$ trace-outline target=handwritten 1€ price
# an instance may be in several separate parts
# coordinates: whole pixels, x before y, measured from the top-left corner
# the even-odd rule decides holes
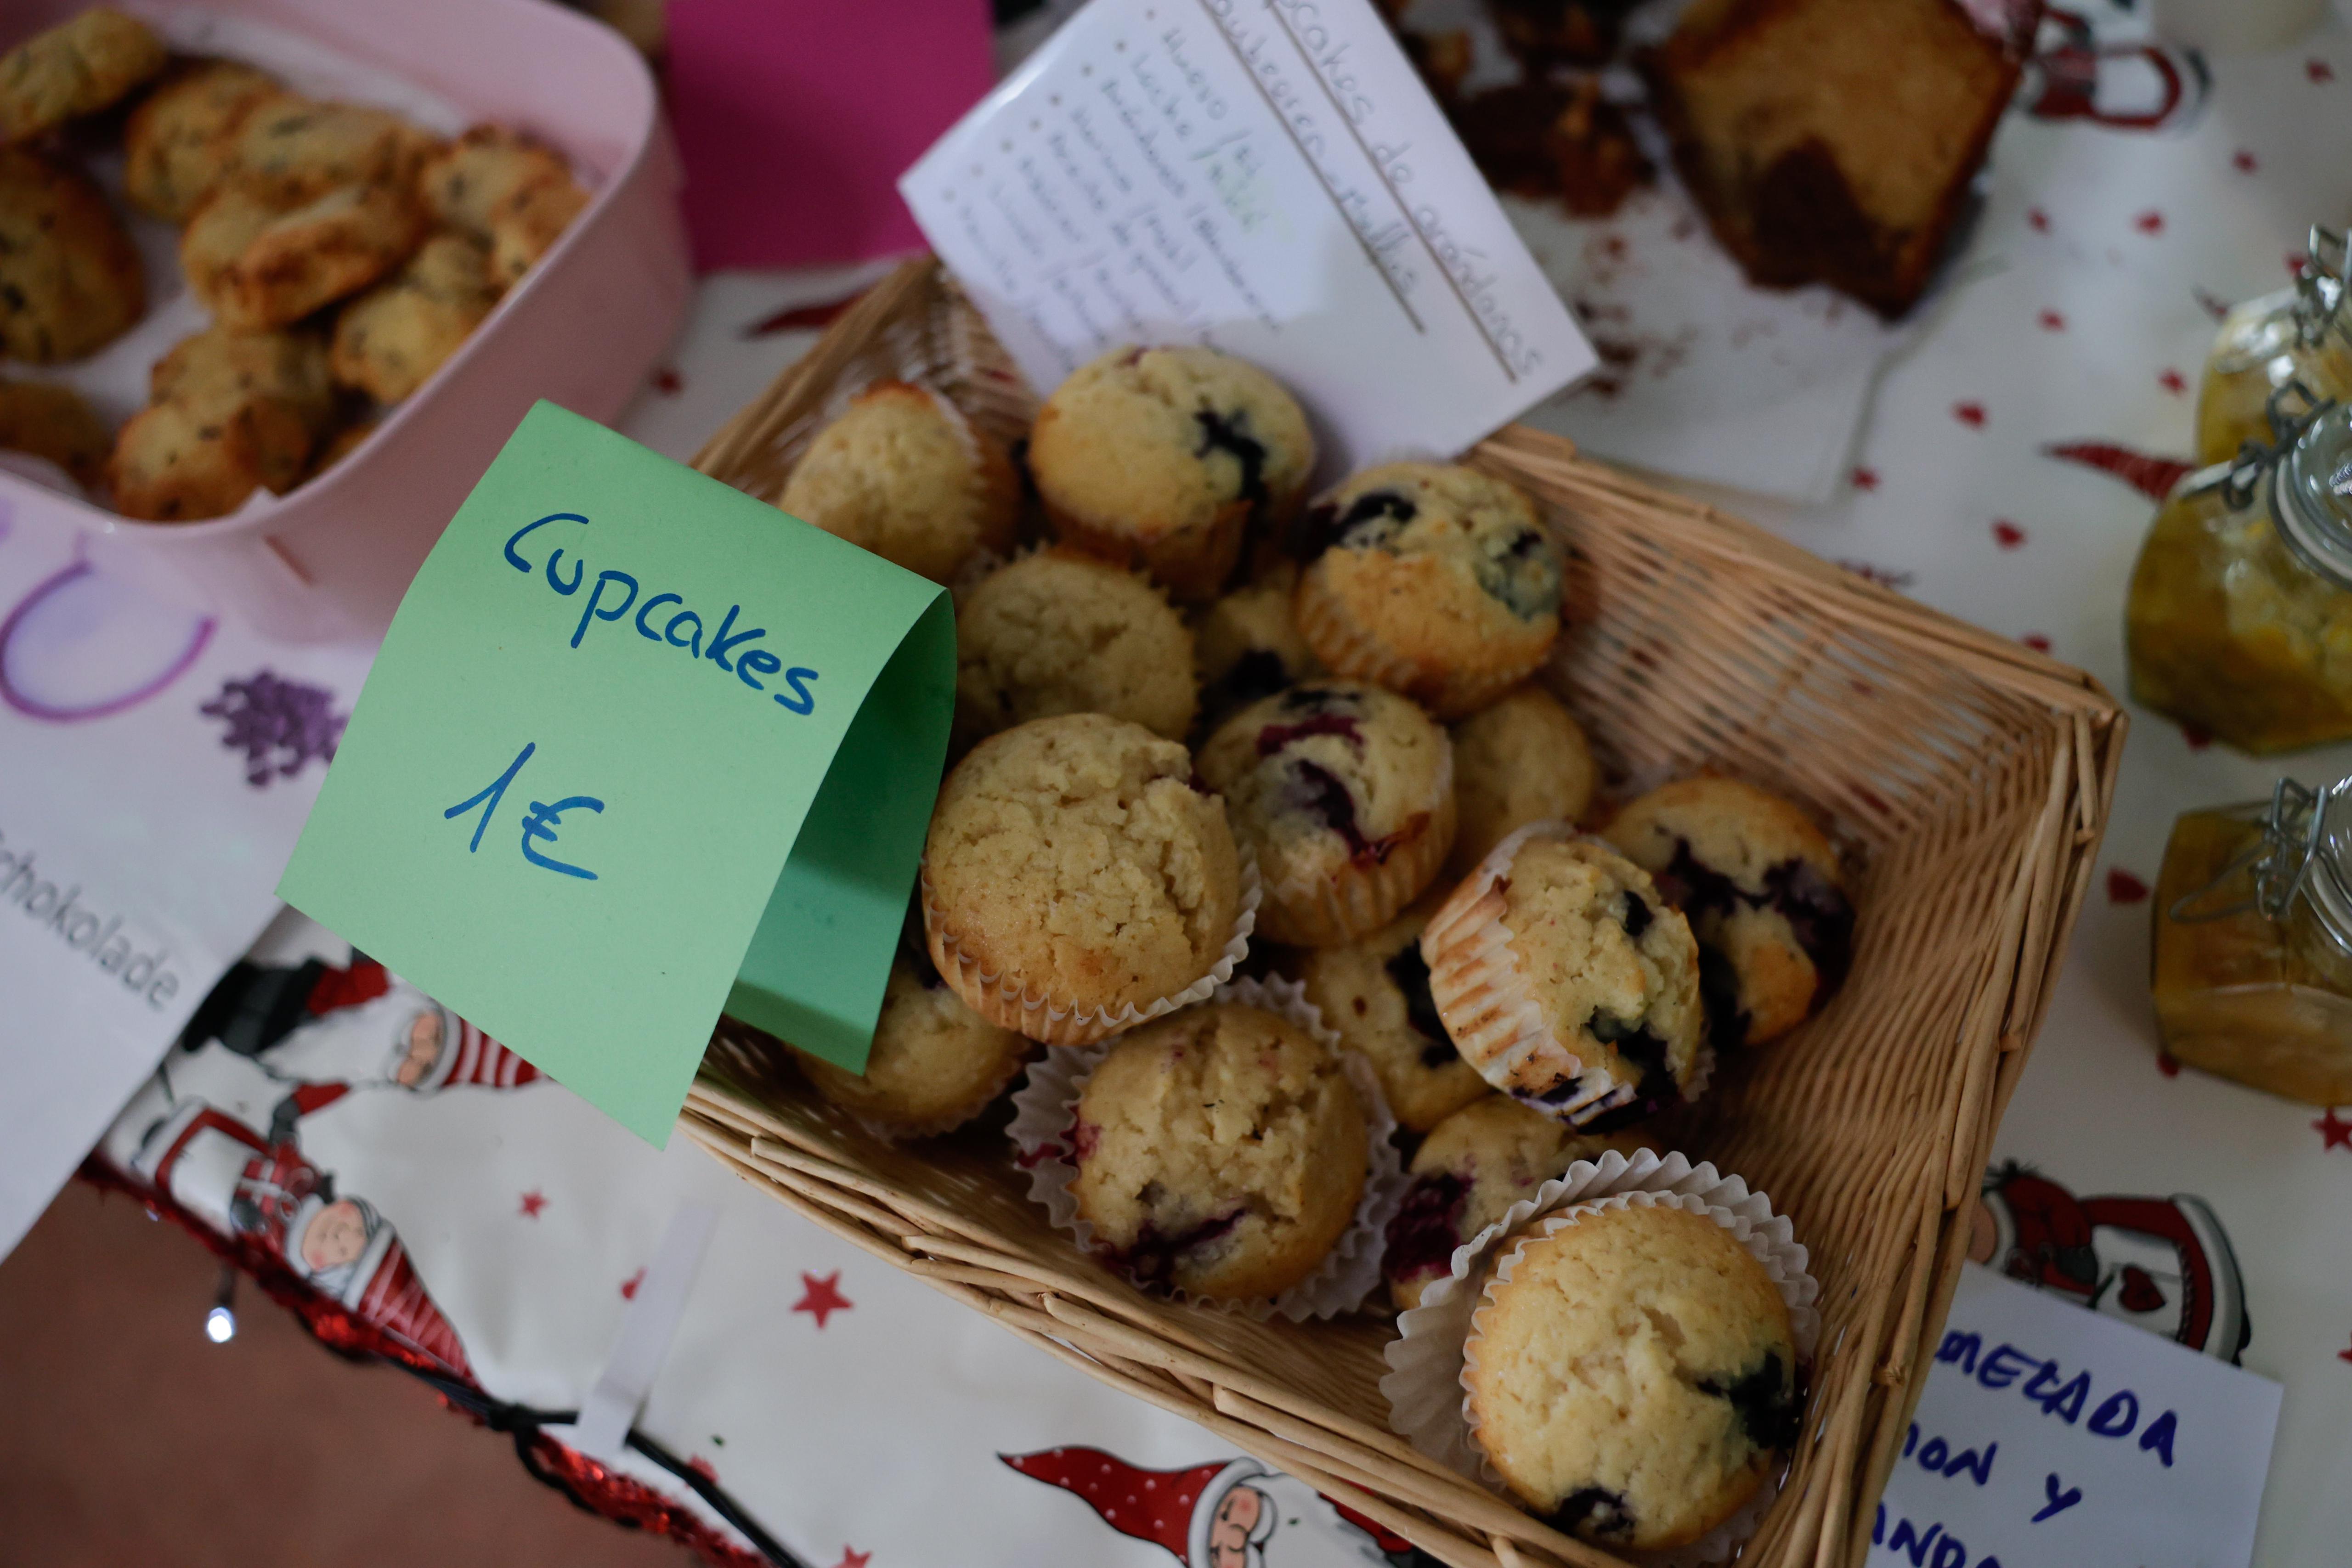
[[[769,691],[760,677],[780,674],[788,691],[768,693],[776,704],[795,715],[812,714],[816,701],[809,686],[820,677],[817,669],[797,666],[787,668],[776,653],[747,645],[766,636],[766,628],[735,629],[742,606],[731,604],[706,646],[704,621],[678,592],[662,591],[639,600],[640,582],[625,571],[604,570],[596,574],[569,645],[577,650],[596,621],[618,622],[635,607],[634,625],[639,635],[659,646],[682,650],[698,662],[707,659],[755,692]],[[533,531],[554,523],[590,527],[590,518],[575,512],[545,515],[517,530],[505,543],[503,553],[507,562],[528,577],[535,568],[516,549]],[[560,573],[564,549],[559,546],[546,558],[542,572],[549,589],[566,598],[579,593],[586,575],[584,561],[574,557],[568,578]],[[656,625],[656,612],[672,605],[677,609]]]
[[[520,852],[527,862],[541,868],[584,880],[597,880],[595,872],[544,855],[534,847],[536,842],[555,843],[562,812],[580,809],[602,814],[604,802],[593,797],[574,795],[551,803],[532,801],[521,823]],[[456,820],[478,807],[482,812],[468,845],[468,853],[477,852],[483,834],[508,789],[536,749],[536,742],[528,743],[498,779],[473,796],[444,811],[445,820]]]

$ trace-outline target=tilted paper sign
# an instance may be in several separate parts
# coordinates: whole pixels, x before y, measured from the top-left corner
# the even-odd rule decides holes
[[[1049,392],[1079,365],[1122,344],[1207,343],[1263,366],[1297,393],[1315,423],[1333,476],[1396,455],[1454,455],[1594,367],[1595,356],[1370,0],[1094,0],[904,175],[900,189],[926,235],[1038,391]]]
[[[943,764],[955,670],[952,607],[940,587],[544,402],[529,414],[447,527],[400,606],[278,890],[280,896],[452,1008],[652,1143],[664,1144],[721,1009],[856,1071],[864,1066]]]

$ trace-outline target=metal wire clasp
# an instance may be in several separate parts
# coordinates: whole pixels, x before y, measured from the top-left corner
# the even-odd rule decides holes
[[[2284,778],[2277,781],[2260,840],[2230,860],[2205,886],[2181,896],[2167,908],[2167,917],[2179,924],[2202,924],[2257,911],[2272,921],[2283,920],[2308,881],[2320,854],[2326,805],[2352,780],[2343,780],[2314,789]],[[2215,902],[2237,876],[2252,870],[2253,896]]]
[[[2294,445],[2307,428],[2336,406],[2336,399],[2319,398],[2298,378],[2273,390],[2265,402],[2265,417],[2273,438],[2270,445],[2250,439],[2243,442],[2221,481],[2222,498],[2231,510],[2241,510],[2252,503],[2262,477]],[[2288,405],[2290,396],[2301,402],[2300,410],[2291,410]]]

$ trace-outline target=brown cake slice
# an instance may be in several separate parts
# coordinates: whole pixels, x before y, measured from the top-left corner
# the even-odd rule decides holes
[[[1755,283],[1780,287],[1824,281],[1892,318],[1910,308],[1925,287],[2016,83],[2039,18],[2040,0],[1697,0],[1669,40],[1642,61],[1680,172],[1720,239]]]

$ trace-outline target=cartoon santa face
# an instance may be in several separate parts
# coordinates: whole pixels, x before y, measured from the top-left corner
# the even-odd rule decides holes
[[[431,1080],[443,1051],[446,1031],[439,1009],[428,1008],[415,1014],[396,1044],[391,1078],[402,1089],[415,1090]]]
[[[345,1198],[322,1205],[310,1218],[299,1239],[299,1257],[304,1269],[314,1277],[354,1264],[367,1249],[369,1235],[368,1218],[356,1200]]]
[[[1264,1548],[1276,1525],[1275,1510],[1265,1493],[1253,1485],[1240,1484],[1230,1489],[1215,1505],[1207,1533],[1207,1554],[1211,1568],[1253,1568],[1263,1560]]]
[[[1073,1492],[1087,1501],[1112,1530],[1160,1546],[1184,1568],[1383,1568],[1412,1548],[1400,1538],[1386,1537],[1370,1520],[1342,1511],[1306,1483],[1247,1458],[1168,1470],[1147,1470],[1097,1448],[1074,1447],[1003,1457],[1004,1463],[1030,1478]]]

